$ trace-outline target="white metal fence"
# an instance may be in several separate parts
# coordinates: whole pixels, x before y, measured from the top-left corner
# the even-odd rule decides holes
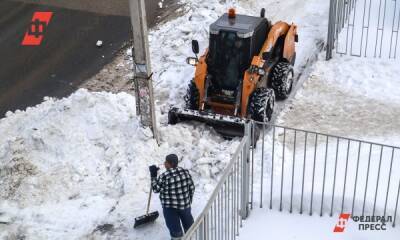
[[[400,4],[399,0],[330,0],[330,8],[326,60],[332,59],[333,48],[338,54],[362,57],[391,58],[396,58],[400,47],[399,40],[400,14]]]
[[[259,195],[260,208],[266,203],[271,209],[282,211],[314,214],[334,216],[332,214],[348,213],[354,216],[384,216],[391,220],[391,225],[395,226],[398,213],[400,188],[400,149],[392,146],[365,141],[274,125],[261,124],[263,129],[260,140],[262,148],[254,150],[252,162],[252,166],[260,167],[261,171],[251,175],[259,178],[260,188],[256,190],[252,184],[251,192],[253,196],[255,190]],[[254,180],[250,181],[254,184]]]
[[[250,186],[249,179],[250,179],[249,170],[250,163],[249,158],[251,130],[250,123],[245,128],[246,132],[231,160],[223,173],[221,178],[203,211],[197,218],[195,222],[185,235],[183,239],[207,240],[222,239],[226,240],[231,239],[235,239],[239,234],[239,228],[241,227],[243,219],[247,218],[249,211],[249,190]]]
[[[245,126],[246,132],[238,147],[204,209],[183,239],[212,240],[216,239],[220,240],[237,239],[243,219],[248,217],[255,202],[259,203],[261,209],[265,204],[271,209],[282,211],[331,216],[342,213],[348,213],[354,216],[381,216],[389,220],[390,224],[395,227],[398,216],[400,189],[400,149],[392,146],[354,139],[274,125],[250,122]],[[250,147],[260,132],[260,138],[257,143],[257,148]]]

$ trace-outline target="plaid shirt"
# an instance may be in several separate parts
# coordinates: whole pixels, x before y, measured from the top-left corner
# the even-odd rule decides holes
[[[163,173],[157,178],[152,178],[152,188],[155,193],[160,193],[160,197],[161,203],[164,208],[168,208],[183,209],[189,208],[192,202],[195,189],[195,187],[189,171],[179,167],[175,168],[172,168]]]

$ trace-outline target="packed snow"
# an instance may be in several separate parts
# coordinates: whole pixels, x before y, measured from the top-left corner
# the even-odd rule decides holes
[[[276,211],[270,211],[264,208],[264,209],[258,211],[254,211],[248,221],[246,221],[244,229],[240,234],[239,240],[247,240],[262,239],[258,236],[266,236],[271,239],[295,240],[297,239],[306,240],[351,240],[360,239],[377,240],[382,239],[393,240],[398,239],[400,231],[393,230],[388,227],[389,231],[358,231],[358,224],[356,224],[350,220],[346,225],[346,227],[343,233],[334,233],[333,230],[339,219],[338,217],[330,218],[321,217],[316,215],[312,216],[295,214],[283,213]]]
[[[353,196],[355,197],[355,214],[361,215],[365,193],[367,215],[373,215],[374,201],[376,197],[376,215],[383,215],[385,206],[386,193],[388,189],[387,202],[388,212],[394,219],[400,180],[400,161],[398,149],[394,151],[392,173],[390,169],[392,154],[391,148],[381,148],[377,146],[371,147],[371,161],[368,186],[366,178],[368,166],[369,148],[367,144],[362,145],[360,153],[358,180],[358,188],[354,189],[358,145],[353,142],[349,144],[341,139],[339,143],[339,153],[336,177],[338,181],[334,190],[331,188],[334,175],[334,159],[337,147],[335,137],[328,144],[325,137],[319,138],[316,152],[314,146],[308,146],[305,173],[306,179],[303,215],[299,215],[301,192],[300,184],[302,173],[297,170],[302,169],[304,155],[302,143],[305,134],[297,135],[300,146],[294,153],[293,146],[293,132],[289,133],[286,140],[287,146],[283,147],[283,132],[281,129],[275,136],[276,148],[280,150],[275,155],[275,168],[271,169],[271,153],[272,135],[271,131],[266,134],[266,148],[265,164],[263,209],[259,208],[260,172],[256,172],[255,186],[255,207],[250,218],[245,223],[240,239],[253,239],[257,235],[265,234],[273,238],[294,239],[398,239],[400,232],[398,228],[388,227],[387,231],[359,231],[357,223],[350,221],[344,233],[333,233],[333,228],[338,221],[341,199],[335,201],[333,208],[333,218],[326,217],[331,211],[330,199],[335,190],[337,195],[342,196],[347,147],[349,148],[347,188],[345,188],[344,211],[351,212]],[[400,60],[388,59],[391,44],[384,44],[382,50],[382,58],[363,58],[334,54],[333,60],[325,61],[325,53],[321,53],[310,71],[310,75],[276,120],[279,125],[365,140],[395,146],[400,146],[398,119],[400,119],[399,96],[397,91],[400,87],[398,79]],[[282,174],[282,147],[286,155],[297,159],[294,175],[293,214],[288,213],[290,203],[292,160],[284,165],[283,214],[277,210],[280,203],[280,178]],[[310,209],[311,180],[314,153],[317,159],[314,192],[314,217],[308,216]],[[323,218],[318,216],[321,205],[324,161],[327,161],[325,186],[330,190],[325,189],[325,201],[323,205]],[[278,180],[274,185],[273,210],[266,210],[269,206],[269,186],[272,173]],[[258,149],[255,156],[256,160],[260,159],[261,154]],[[315,137],[311,135],[310,144],[314,145]],[[345,39],[339,39],[342,48]],[[341,34],[342,38],[348,29],[344,29]],[[370,48],[368,56],[374,56]],[[389,176],[392,180],[387,188]],[[382,155],[382,162],[378,161]],[[290,232],[284,231],[291,228]]]
[[[235,141],[228,142],[202,126],[190,125],[182,125],[160,129],[162,143],[158,146],[150,130],[141,128],[135,112],[135,100],[130,94],[92,93],[85,90],[79,90],[68,98],[57,100],[48,98],[43,103],[36,107],[10,114],[0,121],[0,126],[5,137],[0,139],[1,177],[0,194],[0,231],[0,237],[39,239],[68,239],[112,237],[122,239],[144,239],[144,235],[158,240],[168,235],[161,217],[150,231],[146,230],[133,231],[133,218],[144,214],[146,199],[149,188],[148,165],[153,164],[161,165],[168,153],[176,153],[181,159],[181,165],[191,170],[197,186],[193,212],[199,212],[217,180],[235,147]],[[151,209],[160,210],[159,200],[154,196]],[[107,231],[103,229],[107,225],[111,226]],[[197,135],[203,130],[202,138]]]
[[[173,126],[167,125],[167,112],[171,105],[182,106],[187,85],[194,73],[194,68],[185,64],[185,58],[192,55],[190,43],[193,38],[199,40],[202,52],[208,46],[208,26],[225,12],[230,5],[217,0],[196,1],[192,0],[182,0],[184,15],[152,29],[149,37],[156,102],[156,111],[161,138],[160,145],[155,142],[149,129],[141,128],[135,110],[135,99],[130,94],[122,93],[89,92],[82,89],[68,97],[60,100],[48,98],[38,106],[7,114],[6,118],[0,120],[0,130],[3,136],[0,141],[0,238],[15,239],[165,239],[168,235],[162,215],[151,227],[136,230],[132,229],[134,218],[143,214],[150,186],[147,168],[152,163],[161,165],[166,154],[175,153],[181,158],[181,165],[189,169],[194,177],[196,188],[193,210],[195,216],[201,211],[238,142],[224,140],[210,128],[198,123],[184,124]],[[266,7],[266,17],[274,22],[284,20],[298,24],[300,42],[298,43],[296,72],[300,74],[310,63],[310,56],[319,51],[318,47],[326,37],[328,2],[324,0],[301,1],[249,0],[235,2],[237,12],[253,15],[258,15],[262,7]],[[330,62],[318,62],[312,77],[306,81],[306,88],[299,93],[279,121],[290,126],[317,127],[311,123],[317,122],[322,131],[331,132],[328,123],[324,125],[320,117],[327,107],[322,104],[341,100],[340,95],[334,95],[336,99],[320,101],[322,96],[312,96],[312,83],[319,82],[318,90],[323,90],[337,73],[334,67],[339,66],[343,59]],[[344,70],[340,82],[354,91],[373,91],[383,99],[382,91],[394,93],[396,85],[388,83],[391,89],[362,88],[362,84],[356,84],[360,76],[348,76]],[[383,71],[395,76],[398,71],[394,66],[386,68],[388,63],[383,62],[371,70]],[[116,64],[116,68],[130,69],[133,60],[126,56]],[[158,198],[154,196],[151,203],[151,210],[162,211]],[[340,65],[345,68],[363,67],[365,71],[370,71],[362,62],[352,66]],[[255,211],[256,221],[269,221]],[[396,97],[392,96],[391,100],[380,103],[389,105],[396,102]],[[280,215],[283,221],[290,221],[292,216]],[[313,103],[309,109],[307,99],[310,95]],[[369,82],[372,87],[377,80],[371,77]],[[331,219],[324,219],[320,226],[327,222],[331,225]],[[332,128],[341,129],[339,121]],[[371,75],[360,71],[361,77]],[[379,65],[389,70],[378,70]],[[335,80],[331,85],[338,86]],[[299,232],[298,237],[306,236]],[[311,81],[316,77],[320,81]]]

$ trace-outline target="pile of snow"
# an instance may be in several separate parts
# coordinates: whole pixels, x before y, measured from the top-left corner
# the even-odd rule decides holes
[[[0,141],[0,223],[0,237],[24,236],[30,239],[75,239],[98,235],[138,239],[143,239],[144,234],[160,239],[167,234],[161,218],[152,234],[141,231],[134,232],[132,228],[134,217],[142,215],[149,189],[148,165],[153,164],[161,165],[166,155],[175,152],[181,159],[181,165],[189,169],[193,175],[197,187],[194,205],[195,212],[200,211],[217,180],[235,147],[235,142],[227,142],[213,132],[203,129],[202,138],[198,137],[198,127],[205,128],[201,125],[181,126],[161,128],[161,146],[157,145],[150,130],[141,128],[135,112],[135,100],[130,94],[92,93],[85,90],[80,90],[67,98],[59,100],[48,98],[41,104],[36,107],[10,114],[4,119],[0,120],[0,129],[4,134]],[[153,198],[153,209],[161,210],[158,198]],[[114,226],[103,234],[99,229],[106,224]]]

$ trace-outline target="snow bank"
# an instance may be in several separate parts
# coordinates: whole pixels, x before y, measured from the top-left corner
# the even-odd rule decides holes
[[[161,146],[154,141],[150,130],[139,127],[138,119],[135,115],[135,102],[133,96],[123,93],[116,94],[106,93],[91,93],[85,90],[80,90],[66,98],[59,100],[48,98],[41,104],[36,107],[14,113],[9,113],[5,119],[0,120],[0,128],[5,135],[0,140],[0,223],[0,237],[24,236],[30,239],[71,239],[106,236],[120,237],[134,239],[143,239],[144,234],[160,239],[167,234],[161,218],[158,222],[153,233],[132,231],[133,218],[143,214],[149,186],[149,179],[147,167],[151,164],[162,164],[165,155],[176,152],[181,159],[181,165],[190,169],[195,179],[197,188],[194,206],[195,212],[199,212],[216,182],[235,147],[235,142],[227,142],[201,125],[161,127]],[[112,228],[103,234],[99,229],[106,224],[112,224]],[[161,210],[158,198],[153,198],[153,209]],[[203,130],[202,137],[197,136]]]

